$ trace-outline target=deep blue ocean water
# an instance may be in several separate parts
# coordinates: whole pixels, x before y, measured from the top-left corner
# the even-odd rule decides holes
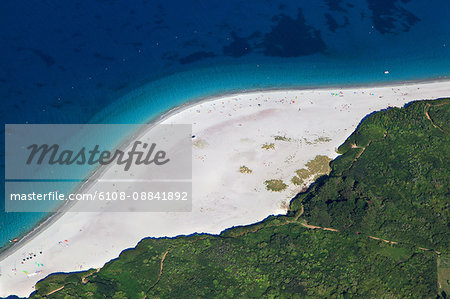
[[[147,1],[143,0],[39,1],[8,0],[0,2],[0,87],[1,117],[3,123],[142,123],[176,106],[195,99],[234,91],[269,88],[385,83],[408,80],[422,80],[448,77],[450,73],[450,2],[446,0],[367,0],[355,1],[333,0],[301,1],[216,1]],[[28,231],[46,215],[37,213],[5,213],[1,203],[0,214],[0,245]],[[2,125],[1,172],[4,180],[4,129]],[[0,191],[3,202],[4,186],[2,182]]]

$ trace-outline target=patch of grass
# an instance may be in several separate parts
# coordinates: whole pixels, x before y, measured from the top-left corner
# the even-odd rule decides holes
[[[262,145],[261,148],[267,150],[274,150],[275,148],[275,144],[273,143],[266,143]]]
[[[330,138],[326,136],[322,136],[318,137],[315,141],[318,142],[327,142],[331,141],[331,138]]]
[[[305,138],[303,138],[304,142],[308,145],[312,145],[314,143]]]
[[[312,177],[314,181],[321,176],[329,173],[329,162],[332,160],[326,156],[317,155],[313,160],[309,161],[306,165],[307,168],[300,169],[296,171],[296,175],[291,180],[292,183],[296,185],[303,185],[304,181]]]
[[[297,176],[301,179],[304,180],[305,180],[311,176],[311,172],[307,169],[303,168],[304,169],[300,169],[296,171]]]
[[[279,192],[284,190],[289,186],[282,181],[282,180],[273,179],[271,180],[267,180],[265,181],[266,189],[270,191]]]
[[[296,176],[294,176],[291,180],[291,182],[295,185],[299,186],[303,184],[304,182],[304,180]]]
[[[252,170],[247,167],[244,165],[242,166],[241,166],[239,171],[242,173],[248,174],[252,173]]]
[[[290,142],[291,140],[292,139],[285,136],[276,135],[275,137],[274,135],[274,140],[279,141],[283,141]]]
[[[309,161],[306,165],[308,169],[311,173],[318,174],[327,174],[329,171],[329,164],[331,160],[329,157],[321,155],[317,155],[313,160]]]

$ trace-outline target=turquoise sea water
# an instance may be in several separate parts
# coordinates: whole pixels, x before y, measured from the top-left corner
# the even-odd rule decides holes
[[[372,0],[360,1],[356,4],[352,1],[287,1],[279,2],[257,1],[136,1],[132,3],[118,1],[6,2],[1,3],[0,34],[1,45],[0,72],[1,115],[3,123],[144,123],[176,106],[198,99],[221,94],[259,89],[381,84],[403,81],[448,78],[450,74],[450,38],[448,18],[449,1],[396,1]],[[8,244],[8,240],[19,236],[37,224],[46,215],[39,213],[4,213],[0,208],[0,244]],[[0,167],[4,168],[4,158]]]
[[[366,63],[362,66],[359,61],[352,62],[328,61],[324,59],[319,63],[306,61],[296,64],[280,62],[276,63],[240,65],[227,65],[211,68],[206,67],[174,74],[152,81],[119,98],[96,115],[90,120],[95,123],[101,122],[128,123],[144,123],[173,108],[188,102],[219,95],[263,89],[302,88],[339,87],[351,85],[362,85],[393,84],[405,81],[439,79],[446,78],[450,72],[447,65],[443,65],[441,60],[436,60],[433,65],[429,60],[425,69],[422,65],[404,65],[402,61],[390,61],[387,67],[383,67],[382,63]],[[384,70],[389,70],[389,75],[384,74]]]

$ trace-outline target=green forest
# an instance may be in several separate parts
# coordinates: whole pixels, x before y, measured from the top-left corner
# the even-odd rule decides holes
[[[318,178],[310,188],[292,199],[288,214],[284,216],[272,216],[257,224],[231,228],[218,235],[199,234],[174,238],[146,238],[133,249],[123,251],[120,256],[103,267],[82,272],[51,275],[38,283],[31,298],[292,298],[446,298],[450,294],[449,221],[449,181],[450,141],[449,137],[450,99],[413,102],[403,108],[392,108],[367,116],[338,150],[341,155],[330,163],[331,172]]]

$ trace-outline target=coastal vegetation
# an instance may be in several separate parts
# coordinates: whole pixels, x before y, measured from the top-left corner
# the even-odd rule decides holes
[[[134,249],[123,251],[119,257],[98,270],[93,269],[83,272],[51,275],[37,284],[32,298],[187,298],[195,297],[220,298],[230,297],[249,298],[353,298],[446,298],[449,276],[448,200],[450,143],[448,121],[450,117],[450,98],[440,100],[414,102],[404,108],[393,108],[373,114],[363,120],[356,130],[339,148],[340,156],[324,168],[321,162],[307,165],[307,169],[327,170],[307,191],[299,194],[292,200],[287,215],[270,217],[256,224],[231,228],[218,235],[198,234],[173,238],[150,238],[142,240]],[[302,170],[297,177],[307,174]]]
[[[303,217],[316,225],[335,228],[347,233],[360,233],[414,245],[441,252],[449,248],[448,228],[449,210],[448,202],[450,170],[448,157],[450,157],[450,142],[449,133],[435,124],[443,125],[450,117],[449,100],[448,100],[415,102],[403,109],[395,108],[371,115],[359,127],[337,150],[343,155],[331,162],[332,171],[326,179],[319,180],[307,194],[300,195],[304,210]],[[294,201],[291,206],[292,211],[300,211],[299,205]]]
[[[306,164],[306,168],[303,168],[296,171],[296,175],[290,181],[295,185],[302,185],[309,179],[314,178],[314,179],[324,174],[328,174],[330,170],[329,163],[332,160],[326,156],[318,155],[313,159]]]
[[[275,148],[275,144],[273,143],[266,143],[262,145],[261,148],[267,150],[274,150]]]
[[[274,135],[274,140],[277,141],[283,141],[290,142],[291,140],[292,139],[285,136],[277,135],[275,137]]]
[[[252,170],[247,167],[248,166],[242,165],[244,166],[241,166],[239,171],[242,173],[248,174],[252,173]]]
[[[318,137],[313,140],[308,140],[307,138],[303,138],[303,140],[306,144],[311,145],[315,144],[328,142],[332,139],[326,136],[321,136],[319,137]]]
[[[305,181],[296,176],[295,176],[291,179],[291,183],[295,184],[293,185],[297,185],[299,186],[303,184],[304,182]]]
[[[284,190],[289,186],[282,181],[283,180],[275,179],[270,179],[272,180],[267,180],[265,181],[266,189],[270,191],[279,192]]]
[[[322,136],[318,137],[315,141],[318,142],[327,142],[331,141],[331,138],[330,138],[326,136]]]

